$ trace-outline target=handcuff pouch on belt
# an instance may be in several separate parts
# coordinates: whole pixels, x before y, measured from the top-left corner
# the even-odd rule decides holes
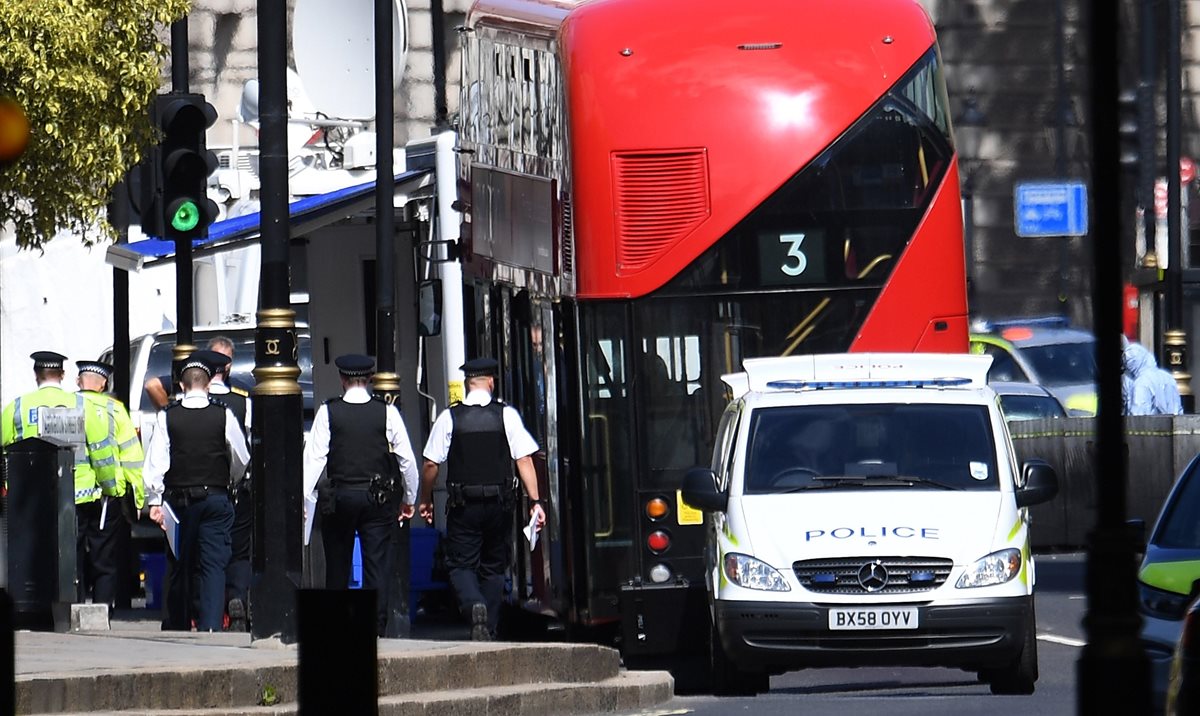
[[[468,503],[493,502],[509,506],[514,503],[515,495],[514,490],[504,485],[496,484],[474,485],[466,485],[458,483],[447,483],[448,507],[459,507]]]
[[[376,506],[382,506],[387,504],[393,500],[398,494],[402,492],[402,486],[398,491],[396,482],[391,476],[378,474],[372,474],[370,482],[367,489],[370,502]]]

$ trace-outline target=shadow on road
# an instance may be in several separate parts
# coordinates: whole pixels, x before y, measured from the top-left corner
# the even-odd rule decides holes
[[[893,694],[892,697],[901,696],[919,697],[944,696],[946,688],[983,686],[982,682],[974,678],[967,677],[955,680],[919,682],[894,680],[887,680],[833,684],[828,683],[810,686],[793,686],[780,688],[772,687],[770,694],[827,695],[844,693],[863,696],[869,692],[881,692],[903,690],[904,694]]]

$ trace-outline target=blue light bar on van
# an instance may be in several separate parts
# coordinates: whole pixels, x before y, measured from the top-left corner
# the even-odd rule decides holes
[[[1058,328],[1064,329],[1072,327],[1069,320],[1066,316],[1051,315],[1035,317],[995,319],[978,319],[972,323],[971,329],[976,332],[997,332],[1004,328],[1023,327]]]
[[[907,380],[876,380],[842,381],[770,380],[766,385],[768,389],[780,390],[858,389],[863,388],[917,388],[934,387],[938,388],[964,386],[971,383],[970,378],[939,378],[935,379]]]

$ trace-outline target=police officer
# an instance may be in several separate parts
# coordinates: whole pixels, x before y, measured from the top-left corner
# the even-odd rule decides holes
[[[52,351],[36,351],[30,356],[33,361],[34,376],[38,387],[35,391],[22,395],[4,408],[0,421],[0,444],[6,446],[18,440],[39,435],[38,409],[42,407],[63,407],[84,409],[84,396],[65,390],[62,386],[65,356]]]
[[[231,532],[232,544],[231,558],[225,573],[226,586],[225,597],[230,631],[246,631],[248,627],[246,607],[252,573],[251,562],[251,550],[254,508],[249,473],[237,486],[231,486],[235,509],[235,516]],[[247,391],[229,384],[229,373],[232,363],[233,343],[228,338],[217,337],[209,341],[209,346],[220,362],[209,386],[209,394],[224,402],[238,419],[248,438],[250,434],[252,416],[250,398]]]
[[[91,411],[97,414],[100,431],[87,430],[89,468],[93,471],[103,494],[101,501],[83,509],[84,518],[79,521],[77,552],[82,559],[86,554],[87,569],[81,572],[79,584],[86,595],[88,584],[93,588],[93,602],[113,605],[117,596],[120,559],[129,557],[131,543],[131,524],[144,503],[142,471],[144,457],[141,442],[126,408],[120,401],[104,393],[114,368],[106,362],[77,360],[77,384]]]
[[[164,629],[189,630],[194,596],[197,626],[200,631],[219,631],[223,627],[225,571],[231,556],[231,530],[235,514],[228,488],[242,477],[249,459],[245,438],[237,418],[229,408],[208,394],[209,383],[221,359],[208,351],[196,351],[182,364],[181,376],[184,397],[157,414],[156,427],[150,439],[144,473],[151,519],[168,530],[178,521],[177,555],[168,550]]]
[[[363,568],[363,588],[377,590],[377,634],[385,634],[389,588],[394,564],[391,535],[394,522],[413,517],[418,476],[412,448],[399,411],[368,392],[368,384],[374,372],[374,360],[364,355],[342,355],[335,360],[343,387],[343,397],[326,401],[317,411],[304,451],[304,494],[317,496],[317,506],[322,516],[322,539],[325,555],[327,589],[346,589],[350,581],[355,534],[359,537]],[[397,458],[404,485],[404,495],[393,494],[400,486],[391,484]],[[317,493],[317,485],[323,471],[327,474],[328,488]]]
[[[103,494],[115,494],[118,478],[115,449],[104,442],[108,434],[107,421],[96,407],[90,403],[82,392],[69,392],[62,387],[65,356],[50,350],[31,353],[38,389],[19,397],[5,408],[0,419],[0,441],[6,446],[18,440],[40,435],[39,408],[65,407],[79,410],[84,416],[85,438],[88,444],[76,451],[76,461],[73,469],[77,532],[76,570],[82,599],[87,576],[93,573],[102,585],[97,597],[99,601],[110,601],[115,583],[115,565],[110,556],[89,564],[88,539],[97,533],[102,511],[101,498]]]
[[[433,425],[425,447],[420,514],[431,523],[433,515],[432,494],[440,463],[448,463],[447,486],[448,497],[445,548],[446,565],[463,613],[470,616],[472,640],[489,640],[496,635],[506,571],[510,558],[515,487],[512,472],[513,460],[530,503],[530,518],[535,518],[538,530],[544,525],[545,517],[531,455],[539,449],[516,410],[493,398],[497,360],[479,357],[463,365],[467,391],[463,401],[442,412]]]

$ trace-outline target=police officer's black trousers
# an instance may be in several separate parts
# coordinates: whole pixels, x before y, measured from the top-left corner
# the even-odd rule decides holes
[[[100,527],[104,498],[92,502],[76,505],[77,527],[77,560],[78,598],[82,601],[91,595],[94,602],[112,605],[115,601],[118,574],[117,549],[123,529],[127,538],[130,527],[123,514],[118,499],[109,499],[107,511],[104,515],[104,529]]]
[[[234,518],[234,508],[225,490],[215,490],[205,497],[192,502],[182,509],[172,504],[179,521],[179,555],[172,555],[168,548],[168,569],[166,577],[164,630],[190,630],[191,613],[194,605],[196,626],[199,631],[221,631],[223,627],[225,579],[225,569],[229,562],[231,553],[231,530]]]
[[[446,537],[444,543],[446,565],[463,614],[469,616],[473,604],[482,602],[487,605],[490,631],[494,634],[497,628],[511,546],[512,508],[494,498],[486,501],[469,501],[462,505],[448,508]]]
[[[350,583],[355,533],[359,537],[363,571],[363,589],[376,589],[377,611],[377,634],[384,635],[387,620],[389,588],[394,567],[391,532],[400,512],[395,504],[379,505],[373,504],[366,489],[337,488],[334,513],[322,516],[322,539],[325,555],[326,589],[347,589]]]
[[[234,511],[235,515],[231,533],[232,551],[230,562],[226,569],[226,600],[239,599],[245,604],[247,600],[252,575],[251,552],[254,507],[252,494],[248,483],[244,482],[238,489]]]

